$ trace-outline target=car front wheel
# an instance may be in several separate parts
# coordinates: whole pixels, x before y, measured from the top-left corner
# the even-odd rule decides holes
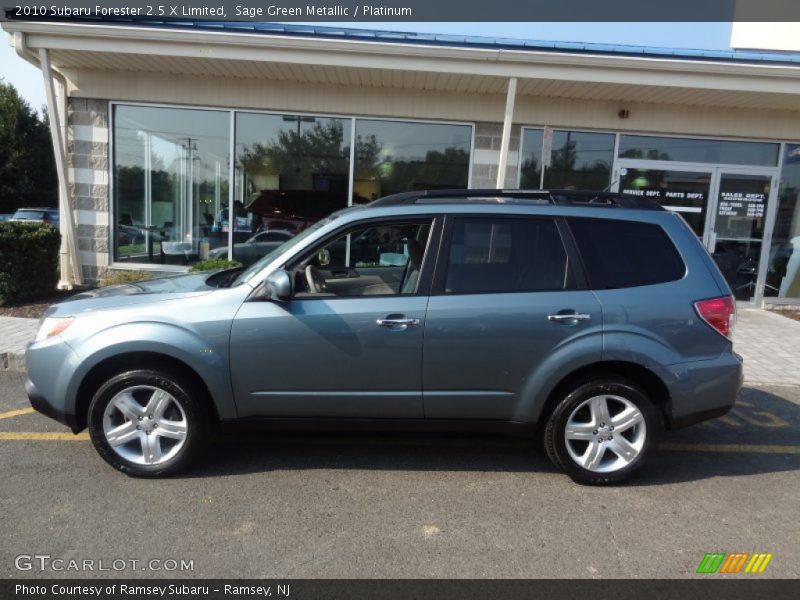
[[[183,469],[196,457],[209,436],[209,419],[204,406],[191,382],[176,374],[158,370],[140,369],[116,374],[105,382],[96,392],[89,406],[89,433],[94,446],[100,456],[115,468],[129,475],[139,477],[156,477],[174,474]]]
[[[644,391],[632,382],[623,379],[605,378],[578,385],[559,401],[547,422],[544,433],[545,448],[552,461],[579,483],[598,485],[618,483],[628,478],[640,469],[651,449],[655,445],[661,426],[655,407]]]

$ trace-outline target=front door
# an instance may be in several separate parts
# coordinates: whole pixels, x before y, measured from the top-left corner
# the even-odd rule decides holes
[[[756,289],[759,262],[762,246],[768,201],[773,184],[773,174],[719,168],[717,178],[716,192],[709,212],[714,216],[709,228],[707,247],[729,284],[737,300],[748,300],[753,297]]]
[[[348,230],[310,250],[285,267],[293,281],[293,298],[283,302],[258,299],[245,302],[233,321],[230,346],[231,374],[240,416],[374,418],[422,418],[421,352],[428,294],[423,283],[425,250],[432,235],[432,219],[411,221],[376,223]]]

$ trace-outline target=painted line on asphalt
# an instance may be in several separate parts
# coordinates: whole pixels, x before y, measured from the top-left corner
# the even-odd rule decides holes
[[[18,409],[0,413],[0,419],[5,419],[23,415],[30,414],[36,412],[31,406],[26,408]]]
[[[76,435],[68,432],[0,432],[0,440],[15,441],[86,441],[90,439],[88,433],[84,432]]]
[[[660,445],[659,449],[669,451],[698,452],[745,453],[768,454],[779,454],[800,455],[800,445],[767,445],[745,444],[715,444],[693,443],[665,443]],[[90,439],[87,432],[82,432],[76,435],[68,432],[0,432],[0,441],[86,441]],[[339,440],[332,440],[321,445],[350,445],[347,441]],[[384,440],[380,444],[420,446],[419,442],[392,444],[390,440]],[[297,440],[297,444],[319,445],[313,441],[305,440]],[[288,439],[278,443],[292,443]],[[252,443],[259,440],[247,440]]]
[[[706,452],[745,453],[780,454],[800,454],[800,445],[773,445],[735,444],[671,443],[660,444],[660,449],[671,451]]]

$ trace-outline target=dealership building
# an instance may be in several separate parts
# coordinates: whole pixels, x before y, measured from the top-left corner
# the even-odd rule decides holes
[[[436,188],[568,188],[622,191],[647,197],[682,215],[715,258],[739,300],[774,303],[800,302],[800,52],[706,51],[502,39],[258,23],[93,21],[48,22],[15,20],[2,23],[19,55],[43,70],[61,182],[62,285],[92,284],[110,268],[180,272],[197,260],[221,253],[245,259],[245,244],[297,232],[334,210],[401,191]]]

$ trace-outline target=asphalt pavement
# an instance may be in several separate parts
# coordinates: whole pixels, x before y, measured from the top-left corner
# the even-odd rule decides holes
[[[29,410],[19,372],[0,373],[0,577],[146,577],[385,578],[692,577],[707,552],[760,552],[774,554],[764,574],[726,577],[800,577],[800,522],[797,505],[800,488],[800,386],[747,386],[738,407],[726,417],[667,435],[642,476],[627,485],[611,488],[582,487],[554,469],[534,442],[511,438],[457,435],[375,435],[247,434],[216,439],[201,464],[183,476],[165,480],[135,480],[115,472],[98,457],[84,435],[76,438],[62,426]]]

